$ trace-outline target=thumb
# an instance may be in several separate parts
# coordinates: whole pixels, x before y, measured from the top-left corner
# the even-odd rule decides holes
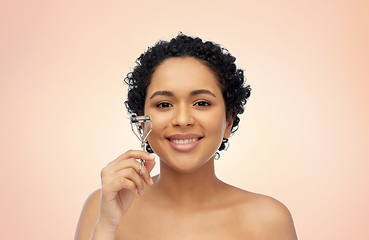
[[[144,164],[148,171],[151,172],[154,167],[156,163],[155,159],[151,160],[145,160],[145,163]],[[151,156],[153,156],[152,154]]]

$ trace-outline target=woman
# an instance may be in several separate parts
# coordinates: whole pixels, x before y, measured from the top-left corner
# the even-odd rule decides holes
[[[129,150],[107,165],[101,172],[102,187],[90,195],[83,208],[75,236],[75,240],[152,239],[276,239],[290,240],[297,239],[291,215],[285,206],[272,198],[239,189],[223,182],[216,177],[214,169],[214,159],[220,155],[216,151],[225,149],[229,136],[237,129],[239,121],[238,114],[243,114],[243,108],[250,94],[250,87],[244,85],[243,71],[236,68],[234,57],[216,44],[180,34],[169,42],[161,41],[138,58],[137,65],[131,73],[127,75],[126,81],[129,85],[128,99],[126,103],[129,112],[139,115],[151,115],[154,128],[148,138],[147,148],[148,152],[154,152],[160,157],[160,174],[152,178],[150,173],[155,164],[155,158],[147,152],[136,150]],[[141,159],[146,162],[142,166],[137,159]]]

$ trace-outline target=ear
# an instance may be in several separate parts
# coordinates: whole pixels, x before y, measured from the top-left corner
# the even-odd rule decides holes
[[[229,138],[231,134],[231,130],[233,125],[233,119],[232,117],[228,117],[227,121],[226,119],[226,125],[227,123],[224,133],[223,138]]]

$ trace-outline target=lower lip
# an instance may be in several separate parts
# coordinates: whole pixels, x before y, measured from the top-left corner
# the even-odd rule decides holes
[[[197,146],[200,142],[202,139],[202,138],[198,140],[197,141],[185,144],[177,144],[172,142],[168,140],[169,143],[172,148],[177,151],[185,152],[190,151],[197,147]]]

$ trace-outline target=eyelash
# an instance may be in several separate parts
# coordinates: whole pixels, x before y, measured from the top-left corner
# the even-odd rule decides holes
[[[161,108],[167,108],[171,106],[173,105],[167,102],[161,102],[157,104],[156,103],[156,107]],[[163,106],[164,104],[169,105],[171,105],[169,106]]]
[[[212,104],[206,101],[199,101],[195,103],[195,106],[206,107],[206,106],[210,106]],[[198,105],[201,103],[202,105]],[[204,103],[206,105],[203,105]]]
[[[172,104],[168,102],[161,102],[157,104],[156,103],[156,107],[161,108],[168,108],[172,106]],[[212,104],[206,101],[199,101],[195,103],[194,106],[204,107],[209,106]]]

